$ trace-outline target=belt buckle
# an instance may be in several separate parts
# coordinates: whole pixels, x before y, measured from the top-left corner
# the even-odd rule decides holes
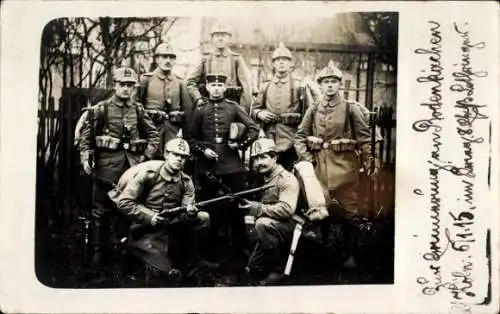
[[[128,143],[123,143],[123,147],[125,150],[129,150],[130,146],[130,144]]]
[[[221,144],[223,141],[224,140],[220,137],[215,137],[215,141],[217,144]]]
[[[329,146],[329,142],[323,142],[322,147],[324,148],[322,149],[327,149]]]

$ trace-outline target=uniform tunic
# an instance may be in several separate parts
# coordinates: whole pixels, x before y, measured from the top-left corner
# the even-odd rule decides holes
[[[155,127],[159,130],[161,140],[158,153],[161,157],[163,153],[163,148],[165,143],[176,136],[181,127],[184,133],[187,132],[187,122],[192,118],[193,106],[190,96],[185,83],[174,75],[170,74],[166,75],[161,69],[157,68],[151,73],[145,74],[141,82],[141,88],[139,94],[139,99],[147,110],[156,110],[163,111],[167,113],[174,111],[180,111],[184,113],[183,122],[175,122],[167,120],[160,122],[155,122]]]
[[[227,82],[228,87],[234,86],[238,86],[242,88],[242,94],[240,100],[240,105],[247,110],[250,106],[252,99],[252,89],[251,76],[247,66],[241,55],[234,52],[229,48],[226,47],[222,50],[216,49],[204,56],[194,69],[188,74],[186,81],[188,89],[191,95],[193,102],[195,103],[203,97],[198,89],[200,83],[205,83],[206,75],[210,73],[225,74],[227,77]]]
[[[158,148],[159,140],[159,135],[150,118],[144,111],[136,108],[139,104],[131,100],[124,103],[115,96],[97,104],[94,108],[94,128],[96,136],[103,135],[107,135],[121,140],[127,125],[130,129],[130,140],[147,139],[147,146],[145,150],[142,154],[151,159]],[[123,172],[131,166],[138,163],[141,153],[130,151],[119,144],[118,149],[114,150],[103,148],[95,148],[96,155],[95,166],[93,173],[93,177],[98,180],[111,184],[116,183]],[[86,123],[82,129],[80,146],[82,154],[92,149],[90,135],[91,133],[90,124]],[[107,117],[103,116],[107,113]]]
[[[222,99],[218,101],[210,100],[207,105],[196,108],[193,119],[187,137],[189,143],[194,152],[200,157],[196,166],[198,171],[203,172],[209,171],[216,175],[225,175],[239,173],[245,171],[239,153],[238,149],[232,149],[228,146],[229,130],[231,122],[241,122],[246,126],[247,130],[244,138],[239,143],[241,148],[248,146],[258,135],[258,126],[241,107],[234,102],[226,99]],[[210,148],[216,152],[219,156],[218,161],[212,160],[208,160],[204,155],[205,148]]]
[[[118,208],[127,216],[132,218],[136,222],[144,224],[149,224],[154,214],[159,212],[164,209],[179,207],[195,203],[194,185],[190,177],[182,172],[175,176],[170,175],[165,168],[165,162],[156,160],[146,162],[141,170],[137,172],[134,176],[127,181],[125,186],[117,199]]]
[[[113,200],[117,203],[119,210],[133,221],[130,230],[138,230],[133,227],[143,225],[142,232],[138,234],[133,233],[129,241],[130,245],[138,249],[135,253],[147,263],[164,271],[169,271],[168,259],[172,257],[170,245],[177,243],[174,247],[188,253],[192,259],[199,252],[193,251],[202,247],[193,247],[193,243],[186,236],[193,236],[192,232],[186,233],[186,229],[197,232],[194,236],[198,238],[198,244],[202,243],[207,236],[201,230],[208,230],[210,225],[209,216],[206,212],[200,211],[197,216],[191,217],[184,212],[176,215],[175,222],[168,229],[161,226],[150,226],[151,220],[154,214],[166,209],[195,204],[195,191],[193,183],[190,177],[182,172],[174,175],[168,172],[165,162],[154,160],[141,164],[136,172],[125,180],[123,189]],[[174,260],[174,264],[180,261]]]
[[[280,247],[284,245],[289,247],[291,240],[295,224],[291,218],[296,209],[300,189],[298,181],[293,174],[284,169],[281,165],[277,165],[270,175],[264,180],[265,184],[270,184],[275,186],[264,191],[261,200],[261,212],[257,218],[255,224],[255,229],[257,237],[257,241],[261,244],[256,256],[261,255],[266,256],[271,268],[280,270],[284,266],[280,252]],[[260,259],[257,256],[256,260]],[[253,259],[250,264],[253,264]]]
[[[285,113],[293,113],[302,115],[305,111],[308,105],[312,103],[312,97],[308,88],[306,88],[305,84],[289,75],[281,78],[275,75],[272,80],[266,83],[258,94],[257,99],[252,108],[251,117],[258,121],[257,114],[265,109],[279,116]],[[281,122],[264,124],[263,129],[267,137],[275,140],[277,152],[283,152],[293,147],[295,133],[300,122],[300,118],[297,123],[287,124]],[[299,91],[302,87],[304,91],[304,95],[300,95]],[[301,100],[304,106],[302,109],[300,104]],[[299,97],[303,97],[302,101]]]
[[[359,179],[360,162],[354,150],[342,151],[334,151],[330,148],[325,148],[318,151],[311,151],[307,145],[307,136],[315,136],[327,141],[342,139],[355,139],[360,145],[369,145],[370,139],[370,130],[358,105],[351,104],[351,113],[353,126],[345,126],[349,121],[346,117],[346,101],[338,95],[329,101],[325,99],[321,100],[317,105],[309,107],[298,129],[295,139],[295,147],[300,159],[314,163],[316,176],[329,193],[327,197],[334,194],[343,204],[351,216],[357,211],[357,196],[356,191]]]

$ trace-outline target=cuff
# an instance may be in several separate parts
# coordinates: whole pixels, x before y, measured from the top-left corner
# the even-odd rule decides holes
[[[262,112],[262,109],[256,109],[252,110],[252,111],[251,115],[254,120],[257,120],[258,119],[257,115],[261,112]]]
[[[154,211],[143,205],[138,205],[138,209],[141,213],[143,217],[143,220],[148,223],[151,223],[152,218],[157,212]]]

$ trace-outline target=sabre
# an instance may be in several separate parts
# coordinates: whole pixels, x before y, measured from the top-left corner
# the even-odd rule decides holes
[[[290,275],[294,260],[295,253],[298,245],[299,240],[302,234],[303,226],[305,224],[305,220],[302,218],[298,216],[295,215],[291,218],[297,223],[296,225],[293,234],[292,244],[291,245],[288,258],[284,272],[284,275],[288,276]]]

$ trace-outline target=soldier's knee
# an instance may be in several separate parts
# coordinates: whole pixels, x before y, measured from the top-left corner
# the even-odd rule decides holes
[[[276,224],[276,223],[273,219],[266,217],[260,217],[262,218],[258,218],[255,223],[255,228],[257,231],[258,232],[266,232],[267,230],[274,229]]]

